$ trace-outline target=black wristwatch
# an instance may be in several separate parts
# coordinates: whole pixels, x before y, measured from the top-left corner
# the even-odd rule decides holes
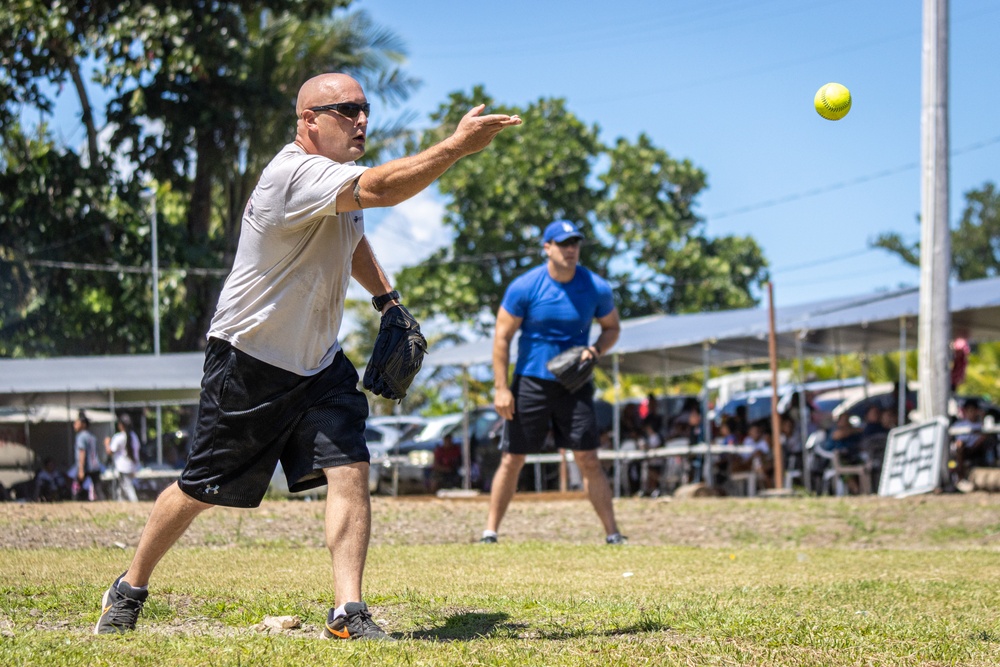
[[[376,311],[381,312],[386,304],[393,300],[398,300],[400,295],[396,289],[385,294],[378,296],[374,296],[371,300],[372,305]]]

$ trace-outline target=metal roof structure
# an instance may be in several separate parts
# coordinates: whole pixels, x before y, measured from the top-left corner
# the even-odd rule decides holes
[[[706,353],[712,366],[729,366],[763,362],[768,360],[768,311],[764,307],[717,312],[655,316],[623,321],[621,334],[612,354],[601,358],[601,366],[611,368],[617,354],[620,372],[673,375],[693,372],[703,367]],[[854,352],[879,353],[916,347],[916,322],[919,312],[919,294],[916,288],[825,300],[775,309],[775,326],[779,358],[795,357],[799,345],[804,355],[823,355]],[[952,332],[975,341],[1000,340],[1000,277],[953,284],[951,291]],[[431,352],[425,360],[424,366],[469,366],[492,363],[492,340],[485,339]],[[516,337],[511,352],[512,360],[516,354]]]

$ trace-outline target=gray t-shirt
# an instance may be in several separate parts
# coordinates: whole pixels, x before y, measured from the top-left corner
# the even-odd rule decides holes
[[[352,255],[364,232],[363,211],[336,213],[336,198],[340,190],[368,168],[349,163],[341,164],[322,156],[308,154],[294,143],[286,145],[266,167],[245,208],[234,266],[225,282],[208,335],[226,340],[238,349],[263,362],[303,376],[314,375],[329,366],[340,347],[338,337],[351,271]]]

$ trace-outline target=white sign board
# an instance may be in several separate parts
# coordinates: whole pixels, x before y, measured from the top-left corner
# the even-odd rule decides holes
[[[948,421],[941,416],[931,421],[899,427],[889,432],[879,488],[879,496],[900,497],[932,492],[938,487],[942,477],[944,452],[947,451]]]

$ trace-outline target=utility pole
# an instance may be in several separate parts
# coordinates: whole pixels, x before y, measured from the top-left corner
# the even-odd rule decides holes
[[[156,189],[154,188],[149,191],[151,206],[151,262],[152,274],[151,278],[152,286],[153,336],[153,348],[154,356],[160,356],[160,318],[159,285],[158,242],[158,227],[156,197]],[[157,464],[163,465],[162,420],[162,407],[158,401],[155,407],[156,415],[156,442]]]
[[[921,199],[920,298],[918,335],[919,389],[918,399],[920,416],[924,420],[946,415],[950,388],[949,381],[950,305],[949,285],[951,258],[949,215],[948,50],[948,0],[924,0],[923,9],[921,146],[921,170],[922,176]]]

